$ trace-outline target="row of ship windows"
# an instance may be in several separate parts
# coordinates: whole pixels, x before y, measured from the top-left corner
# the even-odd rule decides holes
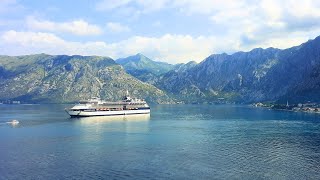
[[[136,110],[151,109],[147,107],[143,107],[141,108],[125,108],[127,109],[119,108],[107,108],[91,109],[80,109],[80,111],[92,112],[93,111],[114,111],[129,110]],[[79,109],[75,110],[72,111],[79,111]]]

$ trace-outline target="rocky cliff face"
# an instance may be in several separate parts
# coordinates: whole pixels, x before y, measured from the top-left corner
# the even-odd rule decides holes
[[[306,42],[300,46],[288,50],[285,55],[291,54],[292,59],[288,59],[292,68],[289,72],[287,70],[286,73],[291,73],[295,81],[288,91],[289,92],[279,99],[279,101],[284,102],[287,98],[291,102],[305,102],[309,101],[320,102],[320,36],[314,40]],[[293,49],[296,52],[289,51]]]
[[[209,102],[221,100],[226,101],[246,102],[267,101],[275,101],[291,97],[291,99],[302,97],[306,97],[300,100],[312,99],[319,99],[320,94],[315,92],[319,85],[318,69],[320,62],[320,39],[319,37],[314,40],[310,41],[299,46],[283,50],[271,48],[265,49],[255,49],[249,52],[240,52],[230,55],[224,54],[212,55],[199,64],[181,73],[176,73],[168,72],[156,85],[168,92],[170,92],[183,99],[193,101],[196,99],[202,102]]]
[[[122,97],[127,89],[133,96],[146,99],[147,101],[157,103],[166,103],[171,102],[170,98],[162,91],[153,86],[143,82],[127,74],[121,66],[115,63],[112,59],[104,57],[86,56],[53,56],[42,54],[41,55],[19,56],[15,57],[3,56],[0,57],[0,99],[15,99],[30,102],[72,102],[96,96],[103,98],[103,99],[116,100]]]
[[[184,63],[176,64],[173,69],[173,71],[177,72],[179,73],[184,72],[191,68],[195,67],[197,64],[197,62],[193,61],[189,61],[188,63]]]
[[[310,74],[303,78],[304,79],[300,82],[302,83],[297,83],[293,88],[289,89],[288,93],[279,99],[278,101],[282,103],[286,102],[287,100],[291,103],[312,102],[320,102],[320,66],[318,65],[317,67],[313,68]]]

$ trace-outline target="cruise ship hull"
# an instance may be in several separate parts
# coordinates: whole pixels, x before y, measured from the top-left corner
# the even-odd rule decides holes
[[[72,117],[82,117],[99,116],[110,116],[123,115],[140,114],[150,114],[150,109],[132,110],[127,110],[109,111],[89,111],[75,110],[69,109],[65,111]]]

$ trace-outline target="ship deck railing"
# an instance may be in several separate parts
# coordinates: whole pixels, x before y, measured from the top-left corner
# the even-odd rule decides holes
[[[95,102],[85,101],[81,101],[78,103],[83,104],[88,104],[103,105],[144,105],[147,103],[144,101],[138,101],[132,102],[120,101],[116,102],[108,101],[102,101],[98,102],[94,101]]]
[[[103,103],[99,105],[143,105],[147,103],[145,102],[141,102],[143,101],[139,102],[101,102]]]

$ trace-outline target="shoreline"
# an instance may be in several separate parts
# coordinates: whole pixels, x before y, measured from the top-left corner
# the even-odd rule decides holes
[[[290,105],[287,103],[286,105],[282,104],[264,104],[260,102],[258,103],[256,103],[250,104],[254,107],[258,107],[267,108],[271,110],[278,110],[282,111],[299,112],[316,114],[320,114],[320,105],[316,103],[308,103],[302,104],[302,103]]]

